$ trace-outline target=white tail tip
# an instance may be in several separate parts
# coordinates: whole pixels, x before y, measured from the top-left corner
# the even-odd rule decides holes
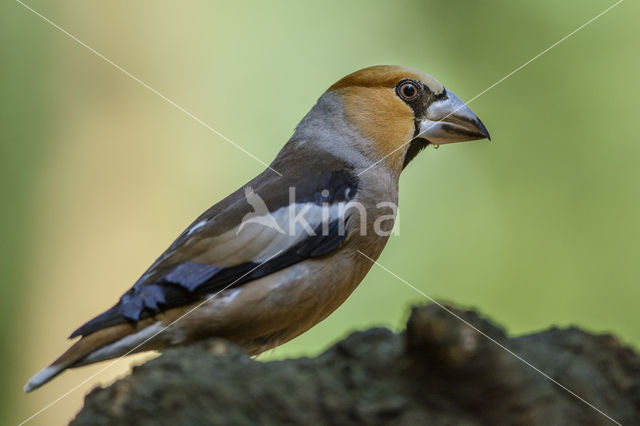
[[[37,388],[48,382],[63,370],[59,367],[54,366],[50,366],[45,368],[35,375],[24,387],[24,391],[28,393]]]

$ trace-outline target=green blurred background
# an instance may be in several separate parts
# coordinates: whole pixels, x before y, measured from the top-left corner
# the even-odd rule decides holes
[[[630,345],[640,346],[640,326],[636,317],[639,296],[640,184],[638,125],[640,77],[639,3],[628,0],[473,102],[472,107],[491,131],[493,140],[425,150],[401,178],[400,235],[392,238],[380,262],[431,296],[477,307],[516,334],[571,324],[615,333]],[[261,171],[264,167],[20,5],[9,0],[0,6],[1,187],[2,270],[0,334],[1,424],[16,424],[104,367],[106,363],[69,372],[31,395],[22,394],[23,383],[67,347],[66,336],[77,326],[111,305],[194,217]],[[509,1],[185,2],[123,1],[101,2],[32,0],[27,4],[268,163],[321,93],[340,76],[373,64],[401,64],[429,72],[466,101],[609,6],[613,1]],[[426,300],[384,271],[375,267],[354,294],[335,314],[303,336],[262,358],[316,354],[350,331],[376,325],[400,329],[411,305]],[[122,361],[79,388],[29,423],[43,425],[61,424],[73,417],[89,388],[125,373],[139,357]]]

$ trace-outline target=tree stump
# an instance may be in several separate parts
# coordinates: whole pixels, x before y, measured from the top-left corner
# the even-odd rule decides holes
[[[317,357],[265,362],[255,361],[230,343],[216,339],[185,347],[166,350],[161,356],[133,369],[130,375],[105,388],[96,388],[87,395],[84,407],[70,425],[76,426],[125,425],[340,425],[536,425],[640,425],[640,356],[613,336],[591,334],[576,328],[553,329],[510,339],[501,328],[476,313],[448,306],[450,310],[521,358],[515,356],[438,306],[431,304],[413,309],[405,332],[398,334],[379,328],[353,333]],[[589,403],[584,402],[525,363],[531,364]]]

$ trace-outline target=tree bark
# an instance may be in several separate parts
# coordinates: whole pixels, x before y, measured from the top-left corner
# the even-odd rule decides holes
[[[130,375],[105,388],[96,388],[87,395],[84,407],[70,425],[280,425],[284,424],[353,425],[544,425],[640,425],[640,356],[613,336],[591,334],[576,328],[558,329],[512,338],[507,337],[503,330],[474,311],[465,311],[449,306],[450,310],[481,331],[485,336],[438,306],[431,304],[413,309],[405,332],[398,334],[379,328],[353,333],[318,357],[266,362],[254,361],[236,347],[222,340],[211,340],[186,347],[166,350],[161,356],[135,368]],[[505,346],[500,347],[486,336]]]

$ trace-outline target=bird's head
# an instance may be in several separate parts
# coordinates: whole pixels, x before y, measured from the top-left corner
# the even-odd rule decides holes
[[[366,143],[366,155],[372,162],[381,161],[399,171],[430,143],[435,145],[489,138],[489,133],[481,121],[455,94],[429,75],[412,69],[396,66],[373,66],[355,72],[346,76],[330,87],[327,93],[338,96],[341,101],[344,118],[351,127],[362,136]]]

